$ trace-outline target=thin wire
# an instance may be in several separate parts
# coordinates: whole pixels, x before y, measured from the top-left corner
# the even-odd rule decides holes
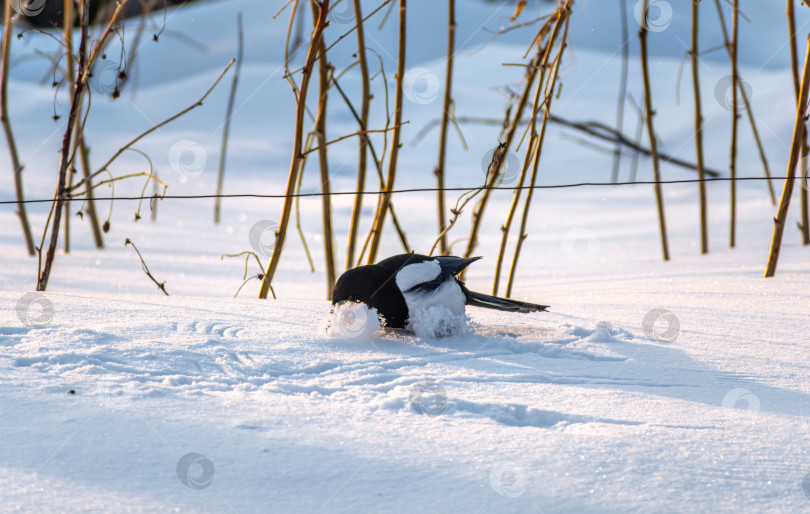
[[[533,189],[559,189],[592,186],[611,186],[669,184],[678,184],[708,182],[749,181],[780,180],[808,180],[801,177],[738,177],[734,179],[727,177],[713,177],[701,179],[691,179],[660,181],[592,182],[585,182],[566,184],[523,186],[490,186],[435,188],[415,188],[390,191],[391,194],[431,192],[443,191],[448,192],[468,192],[480,189],[487,189],[505,191],[511,191]],[[339,191],[327,193],[319,192],[290,194],[226,194],[186,195],[163,195],[104,197],[94,197],[94,201],[136,200],[193,199],[228,198],[262,198],[277,199],[305,197],[364,195],[382,195],[383,191]],[[53,198],[46,199],[31,199],[20,202],[13,200],[0,201],[0,205],[43,203],[54,202]],[[67,198],[66,201],[87,201],[84,197]]]

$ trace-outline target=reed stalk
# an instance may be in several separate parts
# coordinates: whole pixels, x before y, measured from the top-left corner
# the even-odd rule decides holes
[[[802,155],[805,118],[808,100],[808,89],[810,89],[810,37],[808,37],[804,66],[800,88],[800,93],[796,111],[796,116],[787,170],[781,199],[777,214],[774,220],[774,231],[766,271],[764,277],[774,277],[776,270],[781,248],[781,244],[786,223],[788,210],[796,176],[796,170]]]
[[[505,223],[501,228],[502,234],[500,246],[493,283],[493,295],[497,296],[498,292],[502,266],[505,256],[509,233],[519,205],[523,185],[529,172],[530,165],[537,161],[545,132],[545,125],[548,121],[551,99],[548,94],[544,97],[542,93],[550,88],[553,90],[553,83],[546,84],[546,71],[549,66],[549,58],[560,28],[564,19],[567,25],[567,16],[565,11],[559,10],[553,30],[544,47],[544,55],[540,64],[540,73],[534,98],[530,123],[530,138],[526,150],[524,161],[518,183],[518,188],[514,191],[513,198]],[[544,104],[546,108],[543,117],[543,124],[540,135],[537,130],[537,118]],[[560,49],[566,45],[564,39]],[[561,59],[561,52],[557,55]],[[556,73],[552,76],[556,79]]]
[[[551,115],[550,110],[553,99],[560,65],[567,43],[571,11],[572,0],[568,0],[565,5],[560,7],[560,16],[564,16],[565,22],[559,49],[553,62],[553,67],[547,82],[545,90],[545,98],[543,104],[543,118],[538,135],[536,137],[536,148],[533,155],[532,170],[530,181],[520,225],[519,234],[511,266],[506,289],[506,296],[510,298],[516,274],[518,262],[524,242],[528,236],[526,231],[528,224],[528,217],[534,190],[539,173],[539,162],[542,152],[542,148],[549,119]],[[549,48],[552,47],[559,24],[559,20],[549,43]]]
[[[321,0],[305,63],[302,69],[302,77],[297,96],[296,120],[294,134],[293,151],[286,189],[286,197],[284,203],[272,255],[267,265],[260,287],[258,298],[266,299],[276,270],[279,264],[289,222],[293,203],[293,195],[297,181],[300,161],[304,158],[302,154],[303,131],[304,119],[306,111],[306,101],[308,88],[321,34],[326,27],[329,0]]]
[[[695,109],[695,135],[696,157],[698,177],[700,220],[701,253],[705,254],[709,252],[708,238],[707,207],[703,148],[703,121],[700,91],[698,50],[699,2],[692,0],[692,12],[691,59]]]
[[[455,32],[456,28],[455,13],[455,0],[448,0],[448,55],[446,63],[446,71],[443,110],[440,131],[438,164],[434,172],[437,183],[437,196],[438,222],[440,238],[439,242],[441,255],[447,255],[448,251],[447,240],[444,230],[447,223],[445,209],[445,167],[448,125],[452,110],[452,85],[453,61],[455,50]]]
[[[798,102],[799,96],[799,89],[800,85],[796,31],[794,0],[787,0],[787,12],[789,35],[791,58],[791,66],[793,74],[793,80],[796,99]],[[804,246],[810,244],[810,208],[808,205],[808,189],[806,186],[801,189],[800,195],[801,205],[801,219],[800,228],[802,235],[802,242]],[[803,146],[802,157],[800,161],[802,177],[808,177],[808,153],[807,130],[803,130]]]
[[[732,118],[732,125],[730,151],[730,206],[731,210],[730,215],[730,248],[736,247],[736,175],[737,141],[738,117],[738,77],[737,66],[738,62],[737,55],[738,54],[739,0],[734,0],[732,23],[732,44],[731,48],[732,86],[732,104],[731,108]]]
[[[406,43],[406,0],[400,0],[399,15],[399,31],[398,40],[399,44],[396,80],[395,108],[394,113],[394,128],[389,159],[389,169],[385,188],[373,224],[372,230],[373,234],[368,251],[368,264],[376,263],[376,258],[382,237],[383,229],[387,211],[391,200],[391,193],[394,189],[401,133],[403,94],[403,83],[405,71]]]
[[[18,152],[8,113],[8,79],[10,64],[10,53],[13,29],[12,11],[10,0],[4,1],[4,16],[5,24],[2,42],[2,64],[0,64],[0,120],[2,124],[8,147],[14,176],[15,196],[17,203],[17,212],[21,225],[27,252],[31,256],[36,255],[36,249],[24,201],[23,174],[23,166],[20,161]]]
[[[651,156],[653,163],[654,188],[662,247],[663,261],[669,261],[669,252],[662,188],[660,182],[661,178],[659,157],[657,151],[657,142],[655,134],[653,117],[654,113],[652,102],[649,67],[647,55],[647,32],[646,23],[642,23],[639,33],[641,52],[641,59],[644,88],[645,109]],[[643,0],[642,12],[645,19],[649,8],[649,0]]]
[[[331,193],[328,162],[326,130],[326,122],[328,94],[331,78],[331,66],[328,62],[326,54],[326,46],[322,31],[318,39],[318,72],[319,83],[318,110],[316,118],[315,131],[319,146],[317,147],[321,182],[322,217],[327,289],[327,300],[331,300],[332,291],[336,280],[336,265],[334,249],[334,240],[332,224],[331,203]],[[313,2],[313,19],[317,18],[318,8]]]
[[[368,134],[362,133],[359,138],[358,171],[356,191],[352,212],[347,248],[346,269],[351,269],[355,260],[355,256],[359,224],[363,201],[363,193],[365,189],[367,162],[367,149],[369,142]],[[367,130],[371,98],[370,87],[370,81],[365,44],[365,35],[362,21],[357,26],[358,63],[360,68],[362,84],[361,112],[359,117],[346,96],[341,92],[341,94],[349,105],[359,124],[362,131]],[[362,20],[361,0],[353,0],[355,19]]]

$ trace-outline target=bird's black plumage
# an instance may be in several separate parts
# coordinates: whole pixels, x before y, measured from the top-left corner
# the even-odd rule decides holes
[[[361,266],[344,272],[336,282],[332,296],[332,303],[336,304],[346,301],[363,302],[371,308],[375,308],[385,319],[385,326],[395,328],[405,328],[409,318],[409,310],[405,295],[430,295],[447,282],[451,280],[458,284],[464,296],[464,304],[473,306],[513,312],[535,312],[547,310],[548,306],[534,304],[491,296],[469,291],[457,277],[467,266],[481,257],[465,258],[451,256],[433,257],[417,254],[402,254],[390,257],[372,265]],[[438,262],[439,269],[435,271],[435,275],[411,285],[407,280],[397,281],[398,274],[408,266],[429,262]],[[435,264],[427,263],[427,271],[434,270]],[[402,284],[406,289],[400,290]]]

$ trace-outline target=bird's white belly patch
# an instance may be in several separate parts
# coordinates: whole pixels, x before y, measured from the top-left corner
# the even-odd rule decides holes
[[[441,268],[439,262],[435,260],[430,260],[406,265],[400,269],[395,278],[397,286],[403,292],[408,290],[417,285],[434,280],[441,272]]]
[[[427,292],[408,292],[403,294],[408,308],[409,314],[413,315],[423,309],[435,306],[441,306],[446,308],[456,315],[463,315],[465,311],[466,298],[461,288],[454,278],[450,278],[435,290]]]

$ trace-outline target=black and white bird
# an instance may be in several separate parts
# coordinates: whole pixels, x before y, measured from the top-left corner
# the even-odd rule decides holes
[[[336,282],[332,296],[332,304],[349,301],[365,303],[369,308],[375,308],[384,319],[386,328],[405,328],[411,314],[422,308],[441,305],[457,316],[464,314],[466,305],[513,312],[533,312],[546,311],[548,306],[500,298],[471,291],[456,276],[480,257],[464,258],[450,256],[432,257],[416,254],[402,254],[387,258],[375,264],[356,267],[343,273]]]

